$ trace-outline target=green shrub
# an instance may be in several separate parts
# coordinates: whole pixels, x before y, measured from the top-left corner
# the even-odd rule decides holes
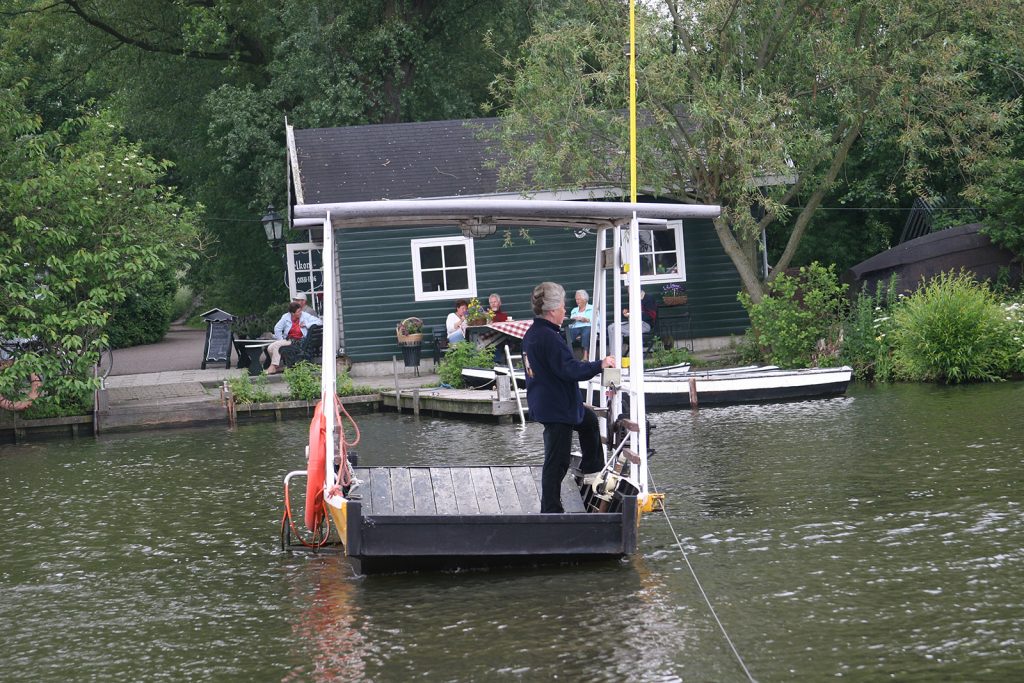
[[[891,381],[895,378],[894,347],[894,323],[890,302],[895,301],[897,281],[895,275],[886,285],[879,284],[874,294],[860,291],[843,326],[843,341],[839,360],[853,368],[855,379],[870,381]]]
[[[833,266],[826,268],[816,262],[800,268],[798,277],[792,277],[782,273],[769,284],[768,291],[761,301],[755,304],[746,293],[739,293],[739,300],[747,311],[751,322],[748,338],[760,351],[761,359],[786,368],[834,364],[838,353],[841,324],[846,307],[845,292],[848,286],[840,285]]]
[[[301,361],[293,366],[285,369],[283,373],[284,380],[288,384],[290,398],[294,400],[302,400],[311,401],[318,400],[321,396],[321,366],[307,361]]]
[[[377,393],[377,389],[364,385],[356,385],[353,380],[347,372],[341,370],[336,377],[336,385],[338,396],[363,396]]]
[[[171,312],[171,318],[172,322],[184,318],[193,312],[196,300],[192,288],[186,285],[179,286],[174,295]]]
[[[251,378],[245,375],[229,378],[228,385],[236,403],[245,404],[270,402],[272,397],[268,387],[268,375],[262,374]]]
[[[658,344],[655,344],[655,350],[645,356],[644,363],[645,367],[650,368],[662,367],[687,363],[692,363],[694,358],[687,348],[675,348],[665,349]]]
[[[1009,339],[1011,358],[1011,372],[1018,375],[1024,375],[1024,296],[1018,296],[1017,300],[1008,300],[1003,306],[1006,319],[1010,330]]]
[[[139,290],[129,293],[124,301],[115,307],[106,328],[109,344],[115,349],[159,342],[166,334],[170,325],[177,285],[173,272],[161,272],[146,280]]]
[[[1020,325],[1008,319],[1007,312],[986,285],[975,282],[969,273],[942,273],[923,285],[913,296],[905,298],[894,309],[895,358],[899,374],[910,380],[955,383],[983,380],[994,381],[1007,376],[1013,371],[1019,346],[1014,346],[1014,335],[1020,335]]]
[[[42,394],[33,402],[31,406],[21,413],[22,419],[38,419],[89,414],[92,410],[92,394],[85,396],[71,396],[46,393],[46,385],[44,381]],[[24,394],[11,394],[15,396],[24,396]]]
[[[462,341],[449,346],[438,368],[438,374],[442,383],[457,388],[463,387],[462,369],[466,367],[494,367],[494,348],[477,349],[476,345],[467,341]]]
[[[265,333],[272,332],[276,324],[287,311],[287,304],[273,304],[262,313],[243,316],[238,317],[232,324],[232,330],[236,338],[249,339],[258,339]]]
[[[289,387],[290,399],[297,400],[315,401],[319,400],[322,394],[321,385],[321,366],[307,361],[302,361],[284,371],[283,376]],[[365,395],[376,393],[375,389],[362,385],[356,385],[348,373],[341,370],[336,377],[336,388],[339,396]]]

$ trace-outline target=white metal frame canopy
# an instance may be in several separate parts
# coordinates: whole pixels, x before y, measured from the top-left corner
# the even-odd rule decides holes
[[[619,317],[623,307],[640,311],[640,268],[631,268],[630,264],[639,262],[639,227],[642,222],[645,229],[655,229],[671,220],[694,218],[715,219],[720,213],[720,207],[699,205],[581,201],[485,199],[445,199],[441,200],[410,200],[298,205],[293,208],[294,226],[323,230],[323,260],[325,280],[322,397],[327,424],[326,434],[333,434],[335,429],[333,404],[336,388],[335,340],[336,294],[334,290],[334,229],[456,225],[503,225],[525,227],[593,228],[597,231],[594,272],[594,322],[603,331],[609,323],[627,324],[630,339],[640,339],[642,335],[640,315],[633,315],[625,322]],[[642,427],[630,435],[630,448],[640,459],[638,470],[630,478],[637,487],[641,501],[648,499],[647,454],[643,376],[642,343],[630,344],[629,361],[633,370],[628,390],[630,397],[630,419]],[[328,505],[338,508],[344,501],[343,497],[329,494],[335,482],[333,467],[335,444],[331,438],[326,440],[324,494]],[[607,334],[592,338],[591,358],[599,358],[609,353]],[[604,271],[613,267],[615,274],[612,292],[606,292]],[[617,391],[610,406],[616,415],[621,408],[621,396]],[[627,287],[627,302],[623,301],[623,286]],[[604,403],[603,392],[598,392],[600,402]]]
[[[473,198],[469,199],[429,199],[294,205],[292,212],[295,228],[313,228],[322,226],[325,217],[329,215],[333,229],[380,227],[458,225],[470,222],[499,225],[530,227],[534,226],[583,228],[612,227],[625,224],[635,215],[638,219],[675,220],[690,218],[715,219],[720,213],[720,207],[688,204],[634,203],[624,202]]]

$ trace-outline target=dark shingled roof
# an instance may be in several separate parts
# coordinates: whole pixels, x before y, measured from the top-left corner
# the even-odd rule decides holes
[[[497,189],[497,168],[485,168],[485,162],[500,160],[497,143],[478,139],[480,128],[493,129],[500,121],[495,118],[410,123],[362,125],[346,127],[294,130],[294,135],[303,203],[308,204],[376,200],[471,196],[495,193]]]

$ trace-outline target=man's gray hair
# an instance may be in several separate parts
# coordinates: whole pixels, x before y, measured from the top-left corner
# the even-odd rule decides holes
[[[488,297],[488,299],[492,298],[496,298],[499,302],[500,305],[501,299],[500,294],[496,293],[491,293]]]
[[[589,302],[589,296],[586,290],[580,289],[576,291],[574,296],[581,296],[585,302]]]
[[[565,292],[562,286],[553,282],[542,282],[534,288],[531,300],[534,315],[541,316],[544,312],[556,310],[565,304]]]

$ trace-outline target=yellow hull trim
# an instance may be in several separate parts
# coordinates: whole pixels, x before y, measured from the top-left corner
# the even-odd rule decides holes
[[[639,513],[648,513],[660,511],[664,509],[665,494],[661,493],[649,493],[646,497],[638,499]]]
[[[347,539],[347,501],[342,500],[340,507],[336,507],[330,503],[326,503],[326,507],[329,513],[336,532],[340,541],[344,544],[346,555],[348,546]]]

